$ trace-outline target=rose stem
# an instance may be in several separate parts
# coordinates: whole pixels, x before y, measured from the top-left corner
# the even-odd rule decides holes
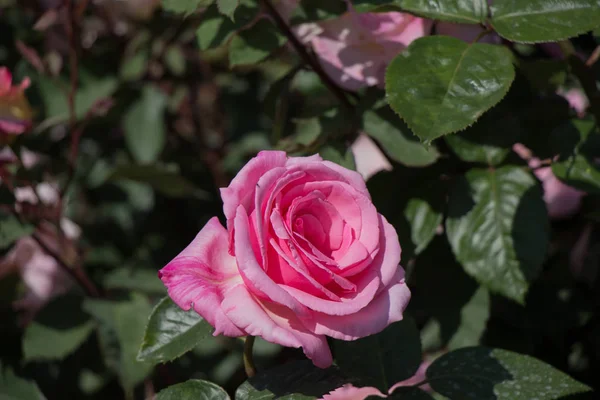
[[[250,335],[246,337],[244,344],[244,352],[243,356],[244,366],[246,374],[249,378],[254,376],[256,373],[256,368],[254,364],[253,355],[253,346],[255,341],[255,337]]]

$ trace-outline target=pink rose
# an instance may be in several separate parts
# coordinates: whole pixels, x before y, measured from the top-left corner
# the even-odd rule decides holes
[[[553,173],[551,167],[540,167],[541,161],[537,158],[533,156],[530,150],[520,143],[516,143],[513,147],[513,151],[526,161],[531,168],[535,168],[534,173],[541,182],[544,190],[544,200],[546,204],[550,218],[555,219],[562,219],[570,217],[576,213],[580,208],[582,199],[585,193],[563,183]]]
[[[357,13],[351,9],[339,18],[324,21],[317,24],[308,24],[298,27],[297,31],[304,41],[312,47],[321,60],[324,70],[342,87],[348,90],[355,90],[367,86],[383,86],[385,71],[390,61],[414,40],[428,34],[432,25],[432,21],[399,12],[377,13]]]
[[[209,221],[192,242],[159,273],[173,301],[186,311],[192,308],[215,327],[215,333],[230,336],[254,335],[284,346],[303,348],[305,354],[319,367],[328,367],[333,361],[326,340],[326,335],[343,340],[352,340],[379,332],[391,323],[401,320],[411,294],[404,281],[404,271],[399,265],[401,250],[395,230],[374,208],[363,180],[359,174],[322,159],[317,155],[309,157],[288,157],[282,151],[263,151],[250,161],[221,193],[227,225],[227,230],[214,218]]]
[[[12,86],[12,76],[9,70],[4,67],[0,67],[0,134],[16,135],[25,132],[31,124],[31,110],[23,91],[30,86],[30,79],[25,79],[21,84]]]

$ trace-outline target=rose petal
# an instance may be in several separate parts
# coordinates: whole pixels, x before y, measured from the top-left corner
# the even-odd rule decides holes
[[[215,327],[214,335],[221,333],[227,336],[241,336],[247,334],[233,324],[224,314],[221,305],[227,291],[236,286],[243,283],[236,266],[235,258],[228,253],[228,236],[226,231],[215,216],[203,228],[189,245],[165,267],[159,271],[159,276],[167,288],[169,295],[178,306],[185,310],[193,309]]]
[[[316,366],[323,368],[329,367],[332,362],[332,356],[324,336],[315,335],[310,332],[298,321],[294,312],[282,306],[263,303],[250,294],[246,287],[238,286],[229,293],[223,304],[226,315],[237,325],[243,328],[248,334],[261,337],[267,341],[289,347],[302,347],[306,356],[311,359]]]
[[[355,142],[351,145],[351,150],[354,156],[357,172],[361,174],[366,181],[380,171],[391,171],[393,168],[387,158],[377,146],[374,141],[370,139],[365,133],[359,135]]]
[[[239,271],[250,291],[255,295],[264,296],[273,301],[288,307],[298,314],[305,314],[307,310],[296,300],[272,280],[258,263],[249,236],[251,233],[249,229],[248,216],[243,206],[239,206],[234,220],[235,232],[235,252]]]
[[[331,315],[323,313],[315,313],[313,316],[314,326],[308,325],[309,329],[317,334],[324,335],[343,340],[353,340],[380,332],[390,324],[403,319],[403,313],[410,299],[411,295],[410,291],[404,281],[404,271],[399,267],[392,282],[389,287],[382,291],[365,307],[359,311],[353,314],[341,316]]]
[[[387,397],[382,393],[375,387],[363,387],[359,388],[354,386],[350,384],[346,384],[341,387],[336,389],[328,394],[324,395],[321,400],[363,400],[371,396],[376,396],[384,398]]]
[[[279,167],[283,167],[286,163],[287,157],[285,152],[281,151],[260,151],[258,155],[249,161],[238,173],[227,188],[221,188],[221,195],[223,202],[224,213],[227,219],[227,228],[231,230],[235,216],[238,205],[244,205],[248,213],[251,214],[256,186],[261,176],[270,170]]]

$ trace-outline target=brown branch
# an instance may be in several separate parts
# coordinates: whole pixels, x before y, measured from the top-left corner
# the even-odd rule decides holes
[[[76,6],[74,0],[64,0],[64,5],[67,16],[65,23],[65,29],[69,43],[70,81],[70,89],[68,97],[69,119],[69,123],[71,132],[75,125],[76,119],[75,98],[78,85],[78,38],[77,40],[78,34],[77,30],[78,26],[77,13]]]
[[[310,66],[313,71],[317,74],[323,83],[329,90],[340,102],[345,108],[351,111],[354,107],[347,97],[345,93],[329,76],[322,68],[318,60],[309,53],[307,49],[296,36],[274,6],[270,0],[260,0],[264,7],[279,29],[287,38],[303,61]]]
[[[51,248],[34,232],[31,237],[46,253],[56,260],[59,265],[85,292],[89,297],[101,297],[100,292],[93,282],[86,275],[81,268],[73,268],[55,251]],[[16,209],[12,208],[11,211],[14,216],[23,224],[23,219]],[[62,233],[59,223],[55,228]],[[35,228],[38,229],[39,225]]]
[[[76,109],[76,95],[78,88],[79,71],[78,50],[78,18],[83,14],[87,1],[81,2],[78,7],[73,0],[64,0],[63,5],[66,11],[65,29],[69,44],[70,82],[70,88],[68,94],[69,126],[69,131],[71,135],[71,150],[69,154],[68,175],[67,181],[60,194],[61,204],[64,196],[75,174],[80,137],[84,129],[76,129],[77,120]]]
[[[76,282],[81,286],[88,296],[97,298],[100,297],[100,293],[92,281],[78,268],[74,268],[64,261],[60,255],[52,249],[34,232],[31,236],[36,243],[49,255],[54,258],[65,272]]]

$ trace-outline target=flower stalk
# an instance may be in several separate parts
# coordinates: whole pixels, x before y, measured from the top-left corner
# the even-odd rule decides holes
[[[255,341],[255,337],[250,335],[246,337],[244,344],[244,349],[243,358],[246,375],[250,378],[256,375],[256,368],[254,363],[253,354],[253,346]]]

